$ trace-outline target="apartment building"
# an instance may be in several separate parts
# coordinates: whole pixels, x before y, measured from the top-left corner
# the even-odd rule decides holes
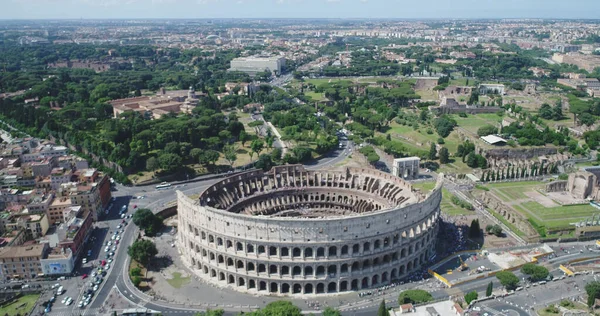
[[[15,280],[32,279],[37,277],[43,275],[43,272],[40,260],[43,259],[48,249],[48,244],[34,244],[32,245],[25,245],[0,248],[0,280],[6,281],[11,280]]]
[[[36,239],[46,235],[49,228],[49,222],[48,218],[45,213],[39,214],[35,214],[21,213],[17,214],[13,213],[9,221],[5,225],[7,230],[17,231],[22,229],[25,230],[27,240]]]
[[[65,212],[69,212],[70,209],[74,207],[77,208],[82,208],[79,206],[73,206],[70,198],[61,196],[54,199],[52,203],[49,207],[47,213],[49,220],[51,226],[57,223],[65,222]]]

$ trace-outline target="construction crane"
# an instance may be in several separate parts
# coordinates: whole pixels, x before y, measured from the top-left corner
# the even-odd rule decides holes
[[[468,265],[464,262],[460,256],[459,254],[458,258],[460,262],[460,266],[455,270],[460,271],[464,271],[468,269]]]

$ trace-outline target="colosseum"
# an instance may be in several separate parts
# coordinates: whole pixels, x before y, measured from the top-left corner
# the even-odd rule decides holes
[[[412,188],[410,184],[397,177],[373,169],[345,168],[337,171],[307,170],[301,165],[287,165],[272,168],[269,172],[251,171],[229,177],[207,188],[198,199],[192,199],[178,191],[178,216],[179,226],[177,243],[184,262],[203,279],[218,285],[231,287],[239,291],[261,294],[288,295],[313,295],[338,293],[378,287],[403,278],[425,265],[434,252],[440,206],[443,176],[439,177],[434,189],[426,195]]]

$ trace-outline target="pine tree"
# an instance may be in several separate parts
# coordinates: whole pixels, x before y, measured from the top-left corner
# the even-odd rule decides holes
[[[428,156],[429,160],[435,160],[437,152],[435,143],[432,142],[431,145],[430,150]]]
[[[487,287],[486,292],[486,296],[488,296],[488,297],[492,295],[493,289],[493,282],[490,282]]]
[[[482,174],[480,178],[480,181],[483,182],[484,182],[485,176],[486,173],[484,172],[482,172]]]
[[[389,315],[387,309],[385,302],[385,298],[380,304],[378,311],[377,316],[387,316]]]
[[[486,175],[486,182],[489,182],[490,180],[490,172],[487,172]]]

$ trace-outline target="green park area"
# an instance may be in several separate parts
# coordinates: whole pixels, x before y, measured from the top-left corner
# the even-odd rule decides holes
[[[19,315],[28,315],[33,308],[36,302],[40,296],[40,294],[33,294],[29,295],[25,295],[5,305],[0,308],[0,315],[16,316]]]
[[[473,211],[470,211],[452,203],[451,199],[453,195],[447,190],[444,187],[442,190],[442,201],[440,205],[442,212],[451,216],[464,215],[473,214]],[[424,193],[430,192],[435,186],[435,182],[423,182],[419,183],[413,184],[413,188],[421,190]]]
[[[502,119],[499,115],[492,113],[483,113],[485,114],[468,115],[465,117],[461,117],[457,115],[453,115],[452,118],[456,121],[458,126],[472,133],[476,134],[479,128],[487,125],[498,126]]]
[[[570,205],[561,205],[555,202],[549,202],[555,206],[546,206],[537,201],[533,195],[550,201],[550,197],[545,197],[540,190],[545,184],[541,182],[530,181],[525,182],[490,183],[486,185],[494,194],[504,202],[510,205],[517,211],[527,217],[532,225],[541,235],[545,235],[546,230],[560,230],[558,229],[571,230],[575,227],[570,224],[589,218],[599,211],[588,204]]]

